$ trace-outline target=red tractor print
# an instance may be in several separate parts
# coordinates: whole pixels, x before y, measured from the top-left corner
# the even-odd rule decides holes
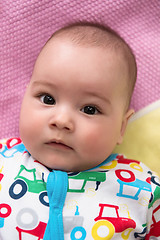
[[[160,221],[156,221],[156,215],[157,217],[160,213],[160,206],[159,206],[153,210],[153,213],[152,218],[153,224],[151,226],[149,233],[147,234],[145,239],[148,240],[151,238],[149,237],[159,237],[160,235]]]
[[[4,219],[8,217],[11,213],[12,209],[11,208],[8,204],[2,203],[0,205],[0,228],[3,228],[4,224]],[[5,213],[3,213],[3,211],[1,210],[5,209]]]
[[[123,156],[124,155],[113,154],[111,155],[112,157],[110,162],[112,163],[109,165],[101,166],[99,167],[105,170],[106,170],[112,169],[116,167],[118,163],[121,164],[125,164],[129,165],[132,169],[137,170],[141,172],[143,171],[142,167],[140,165],[140,161],[135,160],[131,159],[128,159]]]
[[[25,230],[18,227],[16,227],[17,230],[19,234],[19,240],[22,240],[22,233],[30,234],[31,235],[35,237],[39,237],[36,239],[39,240],[43,239],[43,238],[47,224],[42,222],[39,222],[38,226],[35,228],[31,230]]]
[[[92,229],[92,233],[93,239],[98,240],[103,239],[98,235],[98,231],[99,227],[104,226],[107,228],[108,228],[108,235],[104,237],[107,240],[111,239],[113,237],[114,233],[118,233],[122,232],[122,238],[125,239],[127,239],[126,234],[126,230],[128,230],[127,235],[128,233],[128,238],[130,233],[134,228],[135,230],[136,225],[135,221],[129,218],[120,217],[118,211],[119,207],[115,205],[105,204],[99,204],[100,208],[99,216],[94,219],[96,222]],[[113,210],[113,215],[115,216],[107,217],[103,216],[103,211],[104,213],[105,208],[109,208]],[[124,235],[124,238],[123,237]]]

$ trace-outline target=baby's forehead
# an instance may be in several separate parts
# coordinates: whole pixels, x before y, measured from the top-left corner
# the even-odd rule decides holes
[[[92,40],[76,39],[72,38],[72,36],[64,34],[65,35],[60,35],[53,37],[48,41],[44,47],[44,48],[48,46],[49,44],[50,46],[54,45],[54,46],[58,45],[62,43],[65,45],[69,44],[76,48],[85,49],[86,51],[86,54],[90,52],[86,50],[88,50],[91,49],[91,50],[96,52],[97,50],[101,52],[101,56],[105,56],[108,52],[112,53],[113,59],[115,56],[128,65],[127,57],[129,54],[127,50],[125,48],[123,44],[119,43],[116,44],[118,45],[115,45],[111,42],[106,44],[106,43],[102,38],[102,42],[96,42]],[[43,52],[43,49],[42,50]]]
[[[45,54],[40,54],[39,58],[44,59],[40,62],[45,61],[46,61],[45,56],[49,54],[50,57],[48,59],[53,57],[54,60],[57,55],[58,58],[59,50],[60,48],[61,56],[59,59],[61,59],[62,63],[66,57],[67,54],[71,52],[73,63],[72,65],[77,62],[76,58],[83,59],[84,56],[84,63],[86,58],[90,60],[87,63],[87,68],[89,73],[90,65],[94,64],[93,65],[98,69],[98,68],[98,64],[102,66],[105,68],[109,66],[107,65],[111,65],[112,71],[118,71],[120,75],[123,73],[126,75],[125,71],[127,71],[128,65],[128,64],[124,56],[123,51],[121,48],[116,48],[109,46],[108,45],[104,47],[100,45],[94,44],[90,44],[87,42],[76,42],[69,36],[63,35],[58,36],[51,38],[47,43],[44,48],[44,50]],[[106,76],[108,74],[110,73],[105,71]],[[66,68],[67,66],[68,65],[66,61]],[[81,68],[83,64],[78,66],[80,67],[81,65]],[[80,71],[83,71],[82,67]],[[97,70],[96,74],[98,74],[98,70]],[[75,57],[75,61],[74,60]]]
[[[126,42],[116,33],[109,28],[109,29],[95,27],[89,26],[78,26],[72,29],[68,28],[60,30],[54,33],[51,37],[46,43],[44,47],[49,43],[54,43],[61,41],[65,41],[69,42],[77,47],[91,48],[96,47],[94,48],[104,49],[104,55],[106,51],[112,51],[116,53],[119,58],[121,57],[122,61],[128,58],[132,55],[132,51]]]

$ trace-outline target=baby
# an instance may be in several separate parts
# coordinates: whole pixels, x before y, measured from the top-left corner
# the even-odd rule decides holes
[[[111,153],[117,144],[121,144],[128,121],[135,111],[129,108],[132,94],[136,80],[137,69],[134,54],[126,42],[115,32],[111,29],[98,24],[86,23],[76,23],[63,28],[54,33],[42,49],[36,61],[30,82],[27,87],[21,108],[20,121],[20,139],[14,138],[1,141],[0,152],[1,175],[0,206],[0,239],[6,240],[15,239],[21,240],[23,235],[27,239],[64,240],[78,240],[137,239],[160,239],[160,218],[157,213],[160,209],[160,185],[156,176],[143,164],[136,160],[126,159],[123,155]]]

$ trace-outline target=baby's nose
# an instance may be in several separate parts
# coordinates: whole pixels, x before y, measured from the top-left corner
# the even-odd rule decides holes
[[[73,131],[74,129],[74,121],[69,112],[62,110],[64,111],[59,111],[55,114],[54,115],[51,120],[50,123],[50,124],[52,127],[56,127],[61,130],[64,129],[69,131]]]

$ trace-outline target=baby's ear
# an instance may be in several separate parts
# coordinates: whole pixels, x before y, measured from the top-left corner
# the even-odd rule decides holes
[[[134,109],[129,109],[125,114],[123,118],[122,125],[121,124],[121,129],[119,138],[117,142],[118,145],[120,145],[123,141],[124,134],[129,120],[134,113]]]

